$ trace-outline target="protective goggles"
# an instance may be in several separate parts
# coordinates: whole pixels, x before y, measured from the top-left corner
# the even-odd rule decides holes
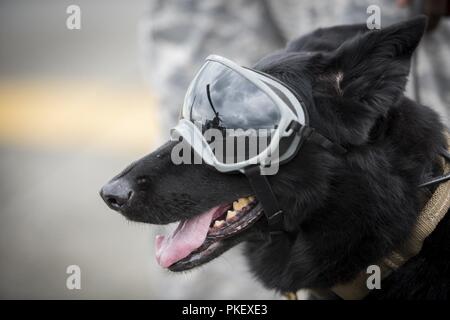
[[[181,136],[205,162],[221,172],[241,172],[246,174],[269,219],[273,219],[281,213],[272,191],[264,174],[275,174],[279,165],[293,158],[305,139],[310,139],[329,149],[342,153],[347,150],[335,144],[309,127],[308,113],[304,102],[286,85],[267,74],[240,66],[229,60],[219,56],[213,55],[208,57],[188,88],[181,112],[179,123],[171,130],[172,140],[179,140]]]
[[[176,140],[180,134],[184,139],[205,162],[222,172],[241,171],[251,165],[271,165],[278,164],[292,157],[297,150],[301,140],[300,136],[294,134],[294,129],[307,126],[308,120],[304,107],[297,97],[284,85],[267,75],[242,67],[227,59],[217,56],[209,56],[204,64],[192,82],[186,94],[179,123],[172,131],[172,137]]]

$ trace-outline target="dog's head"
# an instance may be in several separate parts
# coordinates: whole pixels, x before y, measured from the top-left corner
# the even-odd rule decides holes
[[[104,186],[101,193],[107,204],[131,220],[154,224],[164,224],[182,221],[173,236],[156,238],[159,263],[174,271],[186,270],[209,261],[238,243],[246,240],[250,264],[255,273],[268,286],[285,290],[307,286],[327,286],[350,277],[366,265],[376,261],[406,237],[413,223],[419,205],[417,185],[431,169],[439,142],[428,141],[433,137],[439,137],[441,128],[434,113],[404,98],[403,93],[410,67],[411,57],[423,34],[426,22],[422,17],[380,30],[369,31],[362,25],[320,29],[289,44],[287,48],[261,60],[253,67],[284,82],[303,96],[310,96],[314,102],[308,105],[310,125],[323,135],[348,148],[349,152],[344,156],[333,153],[309,141],[304,143],[295,158],[280,167],[278,174],[268,177],[283,211],[283,222],[286,233],[268,240],[266,221],[261,216],[257,199],[246,177],[241,174],[223,174],[205,164],[173,164],[170,153],[177,142],[168,142],[149,155],[135,162]]]

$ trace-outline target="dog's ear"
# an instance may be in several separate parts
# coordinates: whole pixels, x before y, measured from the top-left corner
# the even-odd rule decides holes
[[[411,56],[419,43],[425,29],[427,20],[425,16],[421,16],[402,23],[396,24],[380,30],[368,31],[346,41],[333,53],[332,66],[338,73],[338,86],[341,97],[355,99],[371,107],[376,108],[379,113],[385,114],[390,106],[397,101],[404,91],[410,67]]]

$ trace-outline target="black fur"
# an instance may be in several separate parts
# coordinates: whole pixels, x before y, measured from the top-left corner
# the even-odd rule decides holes
[[[345,146],[350,151],[345,156],[333,154],[310,142],[304,144],[295,158],[281,167],[279,173],[269,179],[284,211],[284,226],[294,237],[280,236],[271,242],[258,237],[265,230],[262,224],[257,225],[239,239],[246,242],[245,255],[254,274],[266,287],[281,291],[293,291],[304,288],[327,288],[350,279],[371,264],[375,264],[401,244],[410,234],[420,210],[431,194],[432,189],[419,189],[417,185],[440,172],[438,150],[446,143],[443,134],[444,128],[435,112],[406,98],[404,92],[412,54],[425,30],[425,18],[416,18],[381,30],[369,31],[363,25],[333,27],[319,30],[291,42],[285,49],[266,57],[256,64],[255,68],[274,76],[314,103],[308,105],[311,126],[324,135]],[[132,199],[119,210],[129,219],[156,224],[165,224],[194,216],[216,205],[253,193],[244,175],[221,174],[205,165],[174,165],[169,158],[173,143],[169,142],[153,153],[138,161],[112,181],[125,180],[133,191]],[[450,292],[450,218],[448,214],[427,240],[421,252],[382,282],[382,289],[372,291],[367,298],[447,299]]]

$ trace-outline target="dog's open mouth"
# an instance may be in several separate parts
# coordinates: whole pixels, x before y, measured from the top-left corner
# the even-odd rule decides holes
[[[225,246],[224,242],[229,241],[242,233],[255,223],[263,213],[262,207],[254,197],[250,196],[251,197],[241,198],[231,204],[218,206],[188,220],[181,221],[176,229],[171,235],[167,236],[158,235],[156,238],[156,258],[159,264],[163,267],[168,268],[172,271],[182,271],[190,269],[207,262],[213,259],[227,250],[230,246]]]

